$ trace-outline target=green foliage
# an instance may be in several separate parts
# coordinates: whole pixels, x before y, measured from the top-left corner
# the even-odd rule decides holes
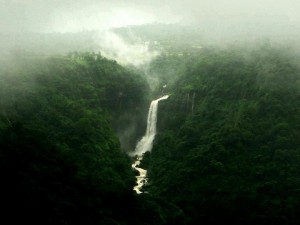
[[[299,58],[282,49],[276,49],[266,45],[254,50],[240,49],[235,48],[230,50],[203,49],[199,52],[187,53],[169,52],[155,59],[149,67],[149,75],[157,78],[160,86],[167,84],[167,88],[154,90],[153,95],[170,94],[169,100],[159,103],[158,132],[151,154],[145,154],[142,164],[149,170],[150,185],[145,187],[150,193],[138,196],[131,190],[134,183],[134,173],[130,166],[130,160],[121,149],[116,133],[121,137],[128,131],[136,130],[137,124],[143,124],[149,89],[143,78],[98,54],[71,52],[68,57],[50,57],[15,55],[13,60],[0,67],[0,151],[1,199],[3,218],[15,223],[20,219],[31,224],[226,224],[299,224],[300,191],[300,69],[298,65]],[[15,217],[9,217],[12,212]]]
[[[51,127],[53,131],[58,128],[68,132],[72,132],[70,125],[74,125],[82,118],[88,118],[92,124],[104,124],[103,131],[107,125],[105,123],[110,122],[115,130],[124,125],[129,119],[129,115],[135,114],[138,122],[143,112],[143,106],[147,93],[148,87],[144,80],[138,75],[131,73],[119,65],[114,61],[107,60],[99,54],[87,53],[75,53],[70,54],[69,58],[65,57],[35,58],[34,57],[20,56],[14,59],[14,65],[4,67],[1,76],[1,103],[2,115],[7,111],[17,117],[23,116],[31,125],[35,124],[44,129]],[[61,135],[56,131],[48,135],[54,138],[61,138]],[[107,120],[110,115],[111,119]]]
[[[170,88],[170,99],[160,104],[158,122],[160,132],[148,161],[151,186],[147,189],[154,195],[163,197],[179,206],[187,216],[187,224],[298,224],[300,220],[298,213],[300,206],[299,184],[300,166],[300,115],[300,67],[295,63],[298,59],[281,49],[265,48],[242,52],[238,49],[224,51],[204,49],[202,53],[192,57],[185,72]]]
[[[0,83],[0,149],[1,201],[3,220],[8,219],[9,223],[53,224],[166,224],[170,213],[165,210],[150,197],[147,201],[137,197],[132,189],[134,182],[134,175],[129,159],[125,153],[121,151],[121,146],[114,130],[118,129],[117,124],[124,123],[128,120],[128,115],[134,115],[138,123],[144,102],[147,97],[147,84],[141,77],[126,70],[115,62],[103,58],[100,54],[86,53],[73,53],[66,57],[36,57],[24,55],[17,55],[9,64],[1,66]],[[152,210],[151,205],[157,206],[157,210]],[[145,211],[140,206],[145,203]]]

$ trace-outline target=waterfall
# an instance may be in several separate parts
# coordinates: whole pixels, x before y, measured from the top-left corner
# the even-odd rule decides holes
[[[169,96],[167,95],[152,101],[150,105],[147,120],[147,126],[145,135],[142,138],[137,144],[135,149],[133,153],[129,154],[132,156],[137,156],[136,161],[132,164],[132,168],[139,172],[139,176],[136,176],[137,180],[137,184],[134,188],[134,189],[138,194],[142,193],[141,189],[143,185],[147,183],[147,171],[143,169],[138,167],[140,165],[141,161],[143,158],[143,154],[148,151],[151,151],[153,145],[153,141],[155,137],[156,133],[157,114],[158,104],[159,101],[167,99]]]

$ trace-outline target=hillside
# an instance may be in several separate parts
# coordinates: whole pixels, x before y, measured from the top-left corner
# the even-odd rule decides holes
[[[67,56],[49,56],[23,53],[13,54],[1,60],[0,75],[0,164],[3,183],[1,188],[3,212],[13,222],[18,222],[20,218],[13,215],[22,215],[23,220],[32,224],[200,224],[298,224],[300,220],[298,213],[300,206],[299,196],[300,184],[299,178],[300,170],[300,79],[299,54],[291,49],[273,46],[269,43],[262,43],[255,48],[233,46],[227,49],[208,47],[182,54],[162,54],[150,62],[146,69],[120,66],[116,61],[107,59],[100,54],[72,52]],[[127,156],[126,151],[132,151],[139,138],[145,133],[147,109],[151,100],[166,94],[170,95],[168,99],[159,103],[157,122],[157,133],[152,151],[145,154],[141,166],[148,170],[149,183],[144,188],[147,194],[136,195],[133,191],[135,173],[131,167],[132,159]],[[146,82],[146,77],[155,79],[156,85]]]
[[[122,151],[117,132],[123,132],[124,124],[130,125],[132,121],[139,124],[139,118],[143,118],[144,104],[148,98],[148,87],[143,78],[130,72],[113,61],[105,59],[100,54],[84,53],[74,53],[69,56],[49,57],[16,54],[1,65],[0,99],[0,168],[2,180],[1,191],[2,220],[8,219],[11,223],[24,222],[35,224],[135,224],[147,223],[165,224],[175,208],[147,197],[137,197],[132,190],[134,183],[134,174],[131,168],[128,156]]]
[[[183,74],[169,88],[170,98],[160,106],[158,121],[159,131],[152,153],[145,156],[144,163],[149,172],[150,184],[147,188],[150,193],[164,198],[178,205],[186,214],[186,224],[297,224],[300,220],[297,210],[300,206],[299,196],[300,184],[299,180],[300,166],[300,70],[297,56],[292,55],[290,51],[269,46],[264,46],[256,49],[232,49],[228,50],[206,49],[197,55],[191,58]]]

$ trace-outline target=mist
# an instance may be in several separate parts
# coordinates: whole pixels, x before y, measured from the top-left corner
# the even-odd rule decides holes
[[[0,0],[0,167],[3,189],[1,199],[5,215],[22,215],[6,218],[16,222],[20,218],[26,224],[142,224],[252,224],[300,224],[300,214],[296,212],[300,207],[300,137],[300,0],[74,0]],[[139,184],[147,184],[141,192],[150,193],[140,198],[133,192],[135,176]]]
[[[132,65],[147,70],[147,65],[160,54],[167,45],[159,46],[160,42],[168,43],[176,41],[176,45],[189,43],[194,47],[216,46],[221,47],[234,45],[251,46],[261,42],[268,42],[274,45],[289,45],[299,50],[300,26],[300,16],[297,11],[300,7],[300,2],[293,0],[279,0],[275,2],[268,0],[241,1],[235,0],[217,0],[211,1],[205,0],[201,1],[191,0],[184,1],[174,0],[148,0],[140,1],[134,0],[120,1],[114,0],[110,1],[84,0],[73,1],[66,0],[0,0],[0,59],[5,57],[12,52],[27,52],[35,54],[51,55],[56,54],[66,54],[73,51],[101,52],[103,56],[114,60],[123,65]],[[168,25],[172,27],[162,26],[155,37],[155,27],[145,27],[146,33],[133,32],[130,27],[146,25],[158,24]],[[117,32],[121,28],[129,28],[127,34]],[[153,43],[159,43],[155,47]]]
[[[187,0],[183,2],[179,0],[145,0],[141,1],[135,0],[118,1],[80,0],[76,1],[66,0],[0,0],[0,60],[5,58],[12,52],[26,52],[45,55],[66,54],[73,51],[84,52],[100,52],[104,56],[114,60],[123,65],[131,65],[144,69],[144,73],[147,74],[147,65],[167,48],[172,41],[174,46],[184,45],[185,49],[189,43],[189,48],[196,48],[214,45],[220,47],[235,45],[250,46],[255,45],[259,42],[268,42],[274,45],[290,45],[295,49],[299,49],[300,27],[300,16],[298,12],[300,2],[295,0],[278,0],[274,2],[270,0],[219,0],[207,1]],[[135,32],[131,27],[144,25],[161,24],[171,26],[151,27],[146,27],[144,33]],[[154,76],[146,76],[154,88],[157,81]],[[125,35],[117,31],[121,28],[128,28],[129,32]],[[176,53],[181,54],[181,48]],[[154,43],[159,43],[155,47]],[[158,45],[162,43],[163,47]]]
[[[126,42],[123,38],[111,31],[104,31],[100,32],[94,37],[94,41],[99,45],[99,50],[103,56],[113,59],[124,65],[132,65],[136,67],[147,64],[154,58],[159,55],[159,51],[151,50],[149,48],[149,43],[142,40],[134,37],[135,42],[131,43]]]
[[[300,7],[300,2],[295,0],[277,0],[276,2],[269,0],[216,0],[212,1],[204,0],[200,1],[194,0],[188,0],[184,1],[176,0],[143,0],[143,1],[131,0],[123,1],[111,0],[112,1],[82,0],[75,1],[67,0],[0,0],[0,22],[1,32],[74,32],[90,30],[100,30],[131,25],[137,25],[156,22],[165,23],[175,23],[194,26],[210,30],[213,34],[217,33],[226,35],[229,33],[235,33],[239,34],[250,30],[263,34],[269,34],[273,32],[280,32],[275,28],[285,28],[284,31],[288,36],[290,34],[285,32],[295,33],[295,27],[299,28],[300,17],[298,10]],[[233,30],[226,30],[229,28],[233,28]]]

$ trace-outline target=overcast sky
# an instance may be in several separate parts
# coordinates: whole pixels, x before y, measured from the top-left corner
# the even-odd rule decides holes
[[[241,21],[254,22],[254,23],[268,21],[275,26],[278,23],[290,23],[295,24],[300,23],[300,0],[105,0],[4,0],[0,0],[0,31],[32,31],[51,32],[55,31],[62,32],[78,31],[94,29],[100,29],[128,25],[155,22],[193,24],[204,24],[213,20],[215,24],[219,22],[238,23]]]

